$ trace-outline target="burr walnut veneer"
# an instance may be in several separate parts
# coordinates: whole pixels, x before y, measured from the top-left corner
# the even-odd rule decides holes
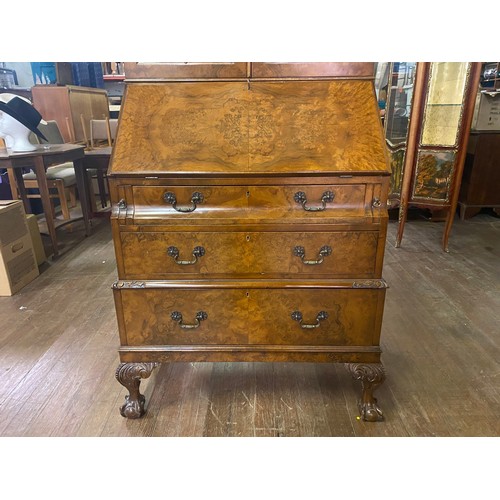
[[[281,361],[342,362],[362,384],[361,415],[365,420],[381,420],[382,413],[372,392],[385,379],[379,344],[386,286],[382,271],[387,222],[388,165],[372,79],[366,75],[366,62],[350,65],[328,63],[316,79],[310,75],[314,65],[305,65],[308,74],[300,79],[301,65],[282,77],[294,65],[256,63],[254,72],[273,78],[255,78],[248,63],[246,78],[151,81],[128,81],[109,172],[112,203],[112,223],[119,279],[113,286],[120,337],[118,381],[130,390],[120,413],[134,419],[144,414],[145,398],[139,391],[140,379],[148,377],[158,363],[173,361]]]

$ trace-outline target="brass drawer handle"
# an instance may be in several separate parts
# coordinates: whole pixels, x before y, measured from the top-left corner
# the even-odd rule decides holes
[[[174,246],[170,246],[167,250],[167,254],[174,259],[177,264],[182,265],[191,265],[196,263],[199,258],[205,255],[205,251],[204,247],[200,246],[195,247],[192,252],[194,259],[190,261],[188,260],[179,260],[179,252],[178,248]]]
[[[305,193],[301,191],[294,193],[294,200],[298,203],[302,204],[304,210],[309,211],[325,211],[327,202],[332,202],[334,198],[334,193],[331,191],[326,191],[322,194],[321,201],[321,206],[314,207],[310,207],[306,206],[307,202],[307,198]]]
[[[198,192],[194,192],[191,197],[191,202],[192,206],[186,207],[177,206],[177,202],[176,195],[171,192],[166,192],[163,197],[164,201],[169,204],[171,204],[176,211],[185,213],[192,212],[197,208],[197,204],[203,203],[204,197],[202,193]]]
[[[299,311],[294,311],[291,315],[292,319],[298,322],[303,329],[309,329],[318,328],[320,325],[320,321],[326,320],[328,317],[328,313],[324,311],[321,311],[317,314],[316,319],[316,323],[314,324],[304,324],[302,323],[303,319],[302,313]]]
[[[171,313],[171,318],[178,323],[181,328],[186,329],[192,329],[200,327],[200,322],[208,318],[207,312],[199,311],[196,315],[194,324],[187,324],[183,323],[182,313],[175,311]]]
[[[319,258],[316,260],[305,260],[305,251],[304,247],[300,246],[295,246],[293,250],[293,255],[299,257],[305,265],[315,265],[320,264],[324,261],[324,257],[331,255],[332,251],[331,247],[327,245],[320,248],[319,254]]]

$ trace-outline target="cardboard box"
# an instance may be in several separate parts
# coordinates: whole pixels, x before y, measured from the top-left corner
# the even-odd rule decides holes
[[[26,217],[34,251],[38,267],[47,260],[44,247],[40,233],[38,225],[37,218],[34,214],[27,214]]]
[[[10,296],[15,294],[39,275],[39,272],[34,251],[22,202],[11,200],[0,200],[0,296]]]
[[[11,243],[28,234],[28,229],[25,214],[24,207],[21,201],[17,200],[0,200],[0,248]]]
[[[500,91],[489,91],[483,90],[477,94],[474,111],[473,119],[471,129],[475,131],[500,131]]]

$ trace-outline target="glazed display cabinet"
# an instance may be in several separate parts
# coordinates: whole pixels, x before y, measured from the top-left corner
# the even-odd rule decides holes
[[[391,168],[391,174],[389,192],[389,203],[390,209],[399,206],[400,201],[405,157],[410,116],[413,99],[413,92],[416,73],[416,62],[389,62],[387,70],[387,81],[382,82],[387,89],[384,123],[384,130]]]
[[[480,63],[462,62],[418,62],[414,70],[414,63],[393,63],[389,80],[396,83],[391,90],[397,94],[393,99],[389,88],[385,127],[385,135],[392,169],[390,192],[391,206],[399,206],[399,222],[396,243],[397,248],[401,245],[409,207],[427,209],[445,219],[442,243],[443,250],[448,251],[448,241],[456,210],[467,145],[481,69]]]

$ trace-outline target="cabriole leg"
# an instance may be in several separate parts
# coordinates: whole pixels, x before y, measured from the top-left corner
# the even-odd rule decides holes
[[[346,368],[355,380],[360,380],[362,385],[362,397],[358,404],[362,420],[371,422],[383,420],[383,413],[377,404],[377,400],[373,395],[374,390],[384,382],[385,378],[385,373],[382,363],[376,363],[364,364],[360,363],[347,363]]]
[[[125,397],[125,404],[120,409],[121,416],[131,419],[140,418],[144,413],[145,396],[141,394],[139,390],[141,379],[145,379],[149,377],[158,363],[121,363],[117,369],[115,375],[118,382],[128,389],[129,395]]]

